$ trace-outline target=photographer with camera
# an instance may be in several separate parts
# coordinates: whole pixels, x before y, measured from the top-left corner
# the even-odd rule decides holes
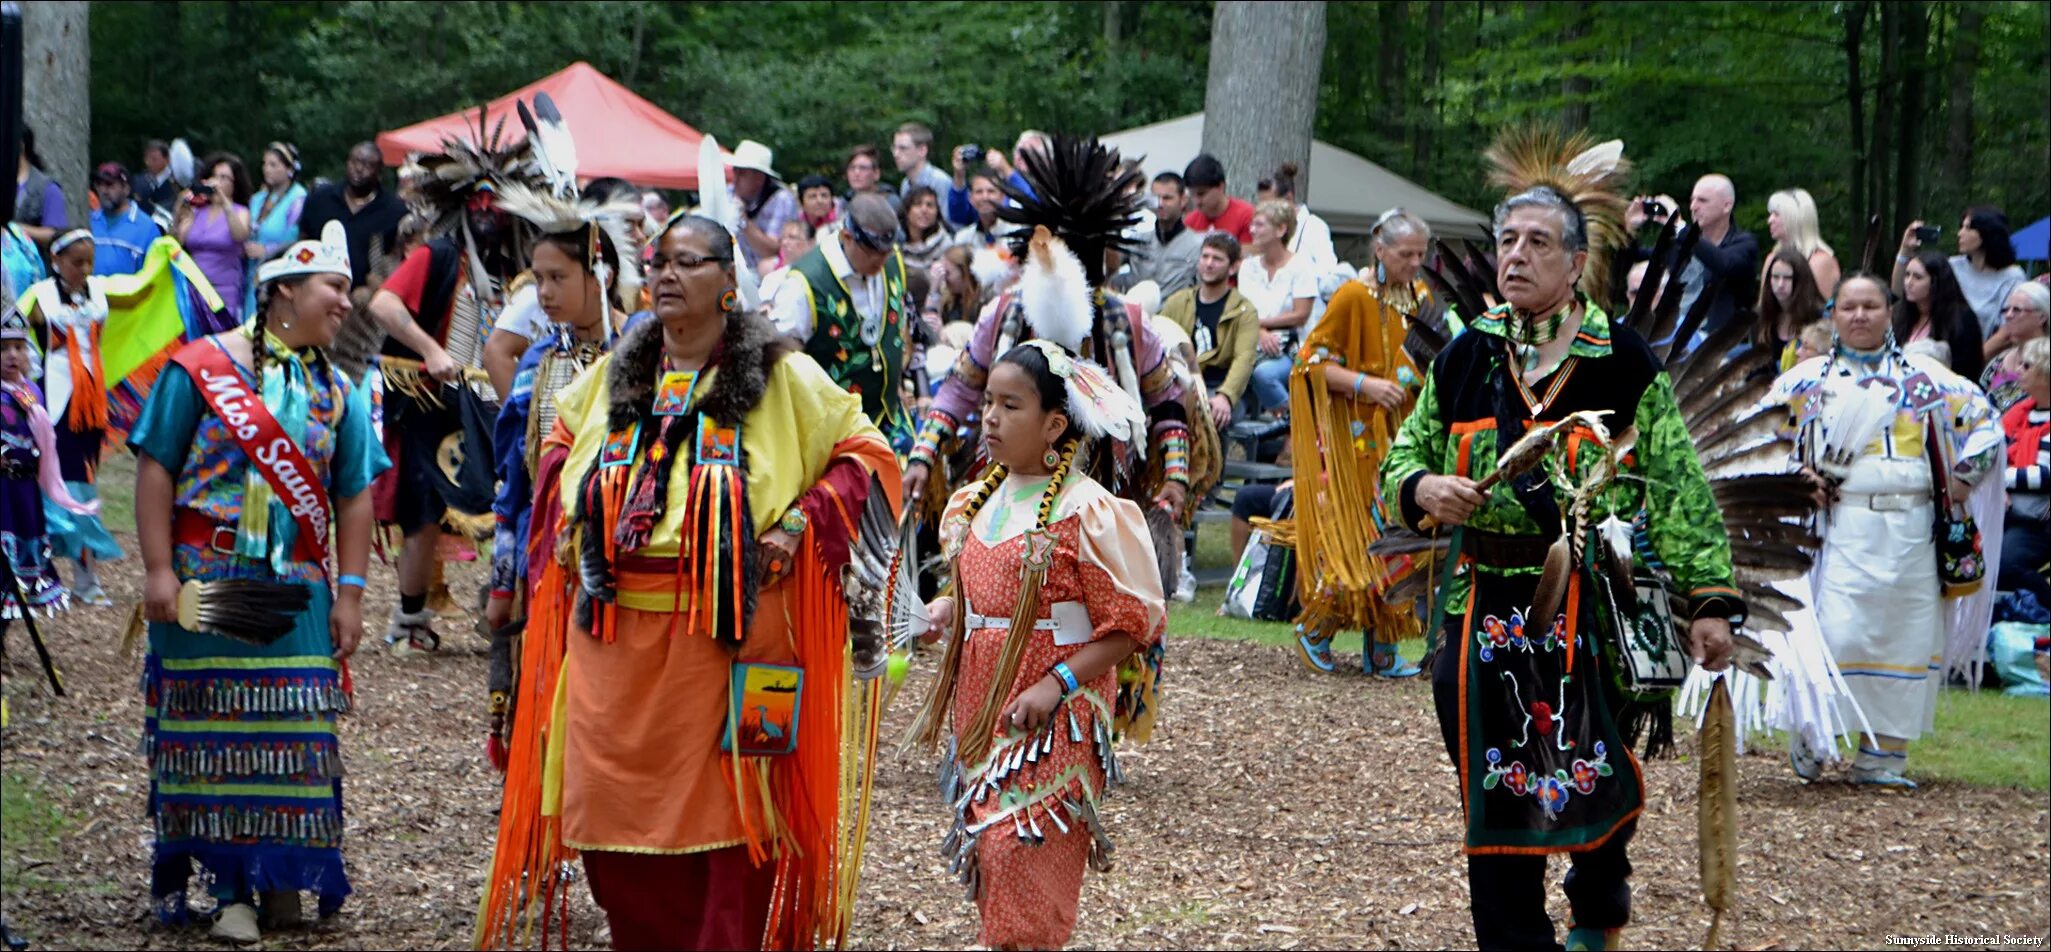
[[[953,180],[948,190],[947,211],[949,219],[967,224],[981,218],[974,193],[973,179],[979,172],[991,172],[993,182],[1005,183],[1029,196],[1034,196],[1033,188],[1001,150],[974,144],[956,146],[952,153]],[[1019,159],[1026,150],[1045,149],[1046,134],[1035,130],[1026,130],[1017,139],[1011,159]]]
[[[1669,266],[1681,268],[1685,291],[1679,313],[1687,314],[1697,298],[1713,284],[1713,301],[1699,330],[1697,340],[1722,328],[1738,310],[1755,297],[1754,285],[1759,269],[1760,247],[1753,234],[1736,227],[1730,216],[1735,204],[1735,188],[1727,176],[1711,173],[1696,181],[1686,216],[1678,219],[1676,240],[1690,227],[1700,231],[1690,260],[1669,262]],[[1677,202],[1667,195],[1652,197],[1641,195],[1632,200],[1625,211],[1626,228],[1634,233],[1648,223],[1663,226],[1669,218],[1680,214]],[[1635,255],[1625,252],[1632,262],[1650,257],[1650,248],[1640,246]]]
[[[1989,356],[2008,344],[2006,338],[1995,340],[2003,324],[2001,311],[2014,287],[2026,279],[2018,265],[2006,216],[2000,209],[1988,205],[1968,209],[1955,235],[1958,254],[1947,259],[1964,296],[1979,323],[1984,339],[1994,344]],[[1908,266],[1925,246],[1935,243],[1941,235],[1941,227],[1914,220],[1904,231],[1891,277],[1891,287],[1896,295],[1904,295]]]
[[[227,313],[238,322],[243,316],[246,245],[253,233],[247,204],[251,195],[250,179],[240,158],[230,153],[216,152],[201,163],[202,175],[177,205],[172,234],[190,254],[223,300]]]

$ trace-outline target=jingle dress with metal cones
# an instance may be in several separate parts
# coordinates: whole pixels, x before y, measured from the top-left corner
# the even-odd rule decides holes
[[[335,722],[349,704],[328,623],[332,598],[324,566],[298,558],[296,523],[274,497],[268,510],[268,533],[243,532],[245,488],[254,474],[249,457],[181,364],[173,362],[161,374],[129,439],[130,449],[161,464],[174,477],[174,512],[138,512],[138,518],[180,523],[211,521],[216,528],[213,545],[174,544],[173,559],[179,580],[257,579],[305,584],[313,597],[290,634],[265,647],[159,622],[150,623],[145,670],[145,752],[150,764],[150,807],[156,834],[152,891],[160,916],[174,922],[186,916],[185,890],[195,862],[205,869],[215,895],[229,901],[270,890],[316,891],[320,915],[332,914],[351,891],[342,862],[341,763]],[[235,367],[308,459],[336,505],[362,492],[390,465],[373,431],[367,394],[321,356],[292,354],[274,344],[261,381],[240,362]],[[212,338],[187,344],[187,348],[220,348]]]
[[[1047,729],[1027,735],[1002,724],[981,763],[959,764],[960,737],[997,674],[1014,612],[1032,611],[1043,621],[1034,627],[1003,706],[1013,702],[1046,672],[1093,641],[1124,634],[1144,651],[1165,632],[1165,606],[1145,521],[1136,503],[1117,498],[1087,476],[1075,476],[1061,492],[1045,532],[1032,529],[1045,480],[1010,476],[970,522],[962,517],[975,485],[955,494],[941,528],[943,545],[959,566],[963,651],[952,709],[951,741],[942,761],[942,790],[957,817],[943,849],[979,906],[982,924],[977,943],[989,947],[1060,948],[1074,930],[1085,864],[1108,871],[1112,845],[1098,813],[1106,789],[1121,779],[1111,733],[1119,680],[1115,667],[1084,685],[1057,705]],[[1047,565],[1038,606],[1020,605],[1021,566],[1037,559]]]

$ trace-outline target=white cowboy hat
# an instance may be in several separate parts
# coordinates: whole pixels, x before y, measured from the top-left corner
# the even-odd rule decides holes
[[[734,170],[747,169],[758,171],[781,182],[781,178],[772,168],[773,153],[770,148],[756,141],[743,139],[736,147],[728,164]]]

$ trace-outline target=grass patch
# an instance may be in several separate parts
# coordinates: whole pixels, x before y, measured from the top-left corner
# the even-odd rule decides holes
[[[103,453],[101,465],[95,474],[95,483],[102,506],[101,519],[110,532],[133,532],[135,527],[133,500],[136,477],[136,461],[127,449],[110,448]]]
[[[1223,600],[1224,589],[1221,585],[1199,588],[1195,601],[1187,604],[1170,602],[1168,630],[1172,636],[1213,638],[1249,642],[1266,646],[1294,649],[1295,642],[1294,627],[1290,623],[1259,621],[1217,616],[1217,610]],[[1424,651],[1424,641],[1420,638],[1403,641],[1399,645],[1400,655],[1414,664]],[[1335,646],[1340,653],[1357,652],[1361,649],[1358,633],[1341,633]]]
[[[5,851],[0,853],[0,893],[12,895],[21,889],[63,888],[61,884],[38,875],[38,870],[22,868],[31,861],[50,862],[57,853],[59,841],[72,826],[71,820],[54,806],[33,780],[21,774],[10,772],[0,777],[0,830],[4,830]]]

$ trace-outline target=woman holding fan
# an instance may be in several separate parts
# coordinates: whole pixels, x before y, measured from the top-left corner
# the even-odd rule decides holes
[[[370,481],[390,465],[375,432],[367,390],[354,387],[324,354],[350,308],[348,252],[342,226],[330,222],[320,241],[300,241],[259,271],[259,310],[243,328],[186,344],[162,372],[128,441],[137,456],[137,532],[147,572],[143,613],[150,624],[145,679],[151,811],[156,833],[152,893],[161,918],[175,922],[187,916],[187,882],[199,864],[219,905],[213,936],[243,943],[260,941],[257,902],[271,927],[297,924],[301,889],[317,893],[319,915],[333,914],[350,891],[341,856],[340,760],[334,722],[349,702],[344,661],[358,644],[371,531]]]

